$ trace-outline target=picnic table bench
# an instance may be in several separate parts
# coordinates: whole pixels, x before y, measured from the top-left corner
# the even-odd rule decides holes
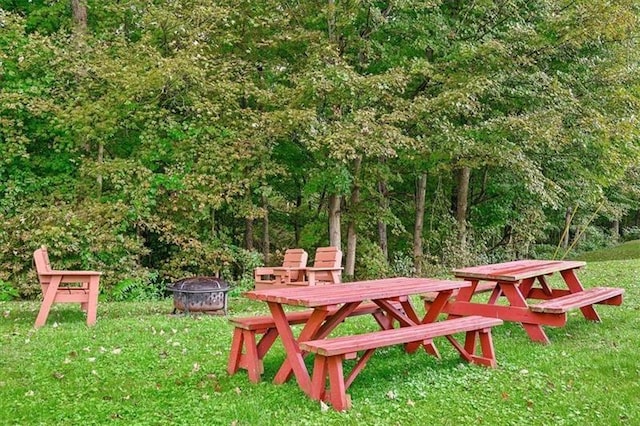
[[[257,330],[266,330],[264,339],[274,325],[284,346],[286,358],[275,376],[274,383],[283,383],[293,375],[302,391],[314,399],[328,399],[335,409],[342,410],[351,407],[345,390],[362,370],[376,348],[403,343],[406,352],[412,353],[421,347],[429,354],[439,357],[439,353],[433,342],[434,337],[446,337],[466,361],[489,366],[496,366],[490,327],[503,323],[500,319],[474,317],[436,322],[446,301],[450,298],[453,291],[470,286],[470,282],[403,277],[331,285],[330,291],[321,287],[305,287],[250,291],[244,294],[250,299],[265,301],[269,307],[271,316],[258,321],[259,326],[251,327],[252,320],[242,321],[236,329],[229,365],[230,374],[246,364],[253,362],[252,380],[259,380],[259,362],[265,354],[257,349],[260,343],[243,355],[241,337],[245,326]],[[333,330],[347,318],[354,314],[373,313],[382,330],[364,334],[338,337],[329,337]],[[424,316],[420,318],[411,304],[410,296],[433,292],[438,294],[432,304],[426,308]],[[347,378],[342,377],[342,359],[354,357],[360,350],[365,352]],[[283,309],[285,305],[311,308],[311,314],[292,315]],[[304,357],[311,353],[315,354],[313,381],[304,361]],[[304,326],[296,339],[291,327],[299,321],[304,321]],[[453,334],[465,332],[465,341],[462,345],[454,338]],[[324,386],[327,375],[330,386],[328,393]],[[247,335],[244,345],[251,339],[255,339],[255,335]],[[275,332],[271,332],[268,339],[275,338]],[[399,324],[399,328],[393,328],[395,324]]]
[[[310,395],[312,399],[329,401],[336,410],[340,411],[350,408],[351,402],[346,391],[368,361],[376,349],[393,345],[417,342],[428,342],[437,337],[446,337],[466,361],[492,367],[497,365],[491,335],[491,327],[502,324],[503,320],[478,316],[469,316],[437,322],[372,332],[364,334],[314,340],[300,343],[300,349],[316,354],[314,364]],[[343,372],[343,359],[356,359],[359,351],[365,351],[345,379]],[[461,345],[453,335],[462,332],[466,332],[465,345]],[[481,355],[475,355],[475,350],[477,337],[480,343]],[[329,390],[324,386],[328,378]]]
[[[579,309],[587,320],[602,321],[594,308],[594,304],[620,305],[623,300],[624,289],[613,287],[584,288],[578,278],[576,271],[587,263],[579,261],[520,260],[509,262],[458,269],[453,271],[455,276],[471,282],[471,287],[461,288],[456,297],[446,303],[442,310],[452,316],[482,315],[520,323],[533,341],[549,344],[549,339],[541,326],[565,326],[567,319],[567,314],[570,310]],[[487,303],[471,301],[478,287],[488,281],[492,283],[493,289]],[[567,288],[553,288],[548,284],[547,276],[558,272]],[[496,302],[503,296],[507,299],[508,305],[501,305]],[[533,300],[542,300],[538,303],[529,303]]]
[[[275,341],[278,336],[275,319],[270,315],[229,318],[229,322],[234,326],[234,331],[227,369],[228,375],[233,375],[240,369],[246,369],[251,382],[258,383],[264,371],[263,364],[263,358]],[[374,316],[379,323],[388,321],[383,312],[375,303],[370,302],[359,305],[349,316],[354,316],[370,314]],[[314,310],[303,310],[299,311],[287,312],[285,317],[290,325],[297,325],[307,323]],[[330,308],[331,314],[335,314],[337,307]]]

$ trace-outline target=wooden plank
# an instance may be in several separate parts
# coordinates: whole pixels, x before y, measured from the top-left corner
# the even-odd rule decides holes
[[[463,316],[470,315],[478,315],[495,318],[499,318],[506,321],[552,326],[559,327],[566,324],[567,318],[565,313],[545,313],[533,312],[527,307],[496,305],[485,304],[469,302],[455,302],[447,304],[443,310],[443,313],[447,313],[453,315],[459,315]]]
[[[243,294],[249,299],[293,305],[312,307],[347,303],[364,300],[387,299],[432,291],[440,291],[470,286],[470,282],[450,280],[442,280],[418,278],[404,278],[393,278],[332,285],[329,292],[324,286],[297,288],[291,288],[251,291]]]
[[[269,315],[264,315],[262,316],[256,316],[229,318],[229,322],[234,325],[234,327],[250,330],[257,330],[271,328],[275,327],[275,323],[273,317]],[[290,325],[303,324],[309,319],[313,311],[311,310],[305,310],[303,311],[299,311],[287,312],[286,315]],[[380,310],[380,308],[373,302],[360,304],[349,316],[372,314]],[[334,307],[329,310],[331,316],[333,314],[339,309]]]
[[[547,313],[564,313],[570,310],[608,301],[608,304],[614,304],[618,305],[622,303],[622,296],[624,292],[623,288],[601,287],[587,289],[581,292],[574,293],[556,298],[544,301],[538,304],[530,306],[530,310],[534,312]]]
[[[570,269],[580,268],[586,265],[586,262],[578,261],[558,261],[536,260],[523,260],[517,261],[486,265],[457,269],[453,270],[454,275],[459,278],[488,280],[499,281],[519,281],[523,279],[530,278]]]
[[[367,350],[399,344],[421,341],[462,332],[492,327],[504,323],[500,319],[475,316],[469,316],[432,323],[394,329],[378,331],[364,334],[337,337],[304,342],[300,343],[300,349],[326,356],[331,356],[359,351]]]
[[[496,282],[480,282],[476,287],[473,294],[477,294],[486,292],[493,291],[493,290],[497,284]],[[429,292],[422,295],[421,297],[424,301],[433,302],[439,293],[437,292]],[[459,294],[459,289],[455,289],[452,293],[450,297],[455,297]]]

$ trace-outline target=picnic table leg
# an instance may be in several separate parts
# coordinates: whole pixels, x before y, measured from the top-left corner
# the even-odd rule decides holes
[[[327,358],[327,364],[329,379],[329,385],[330,401],[333,407],[338,411],[343,411],[351,407],[351,402],[350,398],[346,393],[346,388],[344,380],[342,358],[339,356],[332,356]]]
[[[519,291],[525,299],[528,298],[530,292],[535,282],[535,277],[525,279],[521,281],[518,285]]]
[[[242,349],[244,338],[243,330],[239,328],[235,328],[234,331],[229,358],[228,360],[227,371],[229,375],[235,374],[238,370],[240,365],[240,361],[242,356]]]
[[[303,354],[299,347],[286,318],[283,308],[280,304],[272,302],[268,302],[275,323],[283,343],[287,356],[283,364],[277,373],[274,379],[274,383],[279,384],[285,383],[293,372],[300,387],[305,393],[309,394],[311,390],[311,379],[304,363]],[[311,340],[324,321],[328,313],[326,310],[314,310],[298,338],[300,341]]]
[[[499,283],[503,293],[511,305],[511,306],[528,308],[528,306],[526,301],[515,284],[503,283]],[[531,339],[531,340],[547,344],[551,342],[550,341],[540,324],[521,322],[523,327]]]
[[[561,271],[561,274],[571,293],[576,293],[584,291],[584,289],[577,276],[574,269],[569,270]],[[593,305],[589,305],[580,308],[581,311],[584,317],[588,320],[600,322],[601,320]]]

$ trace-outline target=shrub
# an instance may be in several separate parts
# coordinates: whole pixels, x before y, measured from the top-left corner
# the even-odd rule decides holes
[[[366,239],[360,239],[358,246],[358,255],[356,259],[355,272],[355,276],[360,280],[372,279],[390,276],[391,270],[380,247],[376,244]]]
[[[19,298],[19,293],[10,283],[0,280],[0,301],[9,301]]]

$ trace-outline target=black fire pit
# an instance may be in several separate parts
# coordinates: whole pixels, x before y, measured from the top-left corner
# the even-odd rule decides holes
[[[173,292],[174,300],[174,315],[178,310],[185,313],[196,312],[202,312],[212,314],[218,313],[220,311],[226,315],[227,311],[227,293],[229,289],[229,285],[223,280],[219,278],[206,276],[200,276],[181,279],[166,289]]]

